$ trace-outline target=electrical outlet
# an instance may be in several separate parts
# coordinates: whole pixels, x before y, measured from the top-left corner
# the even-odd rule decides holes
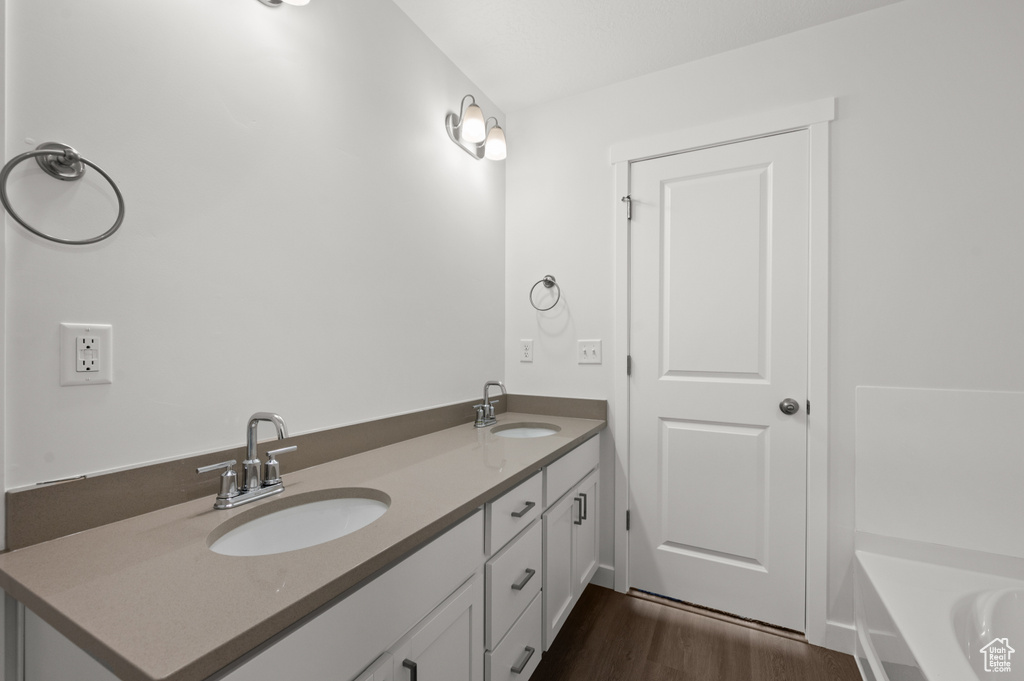
[[[519,344],[520,349],[519,356],[520,362],[533,362],[533,340],[529,339],[522,339]]]
[[[82,324],[60,323],[60,386],[108,384],[112,382],[112,326],[107,324]]]
[[[98,336],[93,333],[89,335],[76,337],[76,348],[75,369],[76,373],[99,372],[100,368],[100,345]]]
[[[580,340],[578,343],[578,364],[602,364],[602,340]]]

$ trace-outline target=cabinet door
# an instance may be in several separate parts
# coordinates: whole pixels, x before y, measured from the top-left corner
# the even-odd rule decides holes
[[[573,529],[577,516],[578,504],[574,494],[569,493],[547,510],[543,516],[544,554],[543,584],[544,642],[544,651],[548,650],[556,635],[570,612],[574,596],[574,578],[572,566],[573,540]]]
[[[117,681],[115,675],[31,611],[25,608],[25,638],[24,653],[25,681]]]
[[[574,598],[578,598],[597,570],[599,537],[598,532],[598,503],[599,473],[596,469],[580,483],[575,492],[575,497],[580,499],[577,510],[581,514],[573,528],[574,532],[573,570],[574,580]]]
[[[354,679],[354,681],[393,681],[393,658],[390,653],[384,653],[367,669]]]
[[[392,651],[395,662],[396,681],[483,681],[483,613],[484,599],[482,575],[478,572],[410,632]]]

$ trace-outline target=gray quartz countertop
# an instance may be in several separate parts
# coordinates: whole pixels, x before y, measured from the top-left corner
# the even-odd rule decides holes
[[[469,423],[284,475],[285,492],[232,510],[213,510],[211,496],[0,555],[0,586],[126,681],[201,681],[317,609],[417,549],[449,527],[605,428],[605,421],[515,413],[499,414],[498,425],[520,422],[545,422],[562,428],[551,436],[529,439],[503,438]],[[208,550],[209,536],[224,522],[294,496],[347,487],[363,487],[382,491],[392,499],[388,511],[374,523],[345,537],[294,552],[254,557],[227,557]]]

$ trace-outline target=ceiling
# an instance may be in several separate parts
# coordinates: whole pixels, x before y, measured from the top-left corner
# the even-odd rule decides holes
[[[436,45],[503,111],[509,112],[698,59],[894,3],[900,0],[393,0]]]

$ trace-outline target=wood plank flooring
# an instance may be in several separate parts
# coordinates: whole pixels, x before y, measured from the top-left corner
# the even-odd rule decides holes
[[[808,644],[804,641],[707,616],[645,598],[640,598],[589,585],[550,649],[543,657],[530,681],[861,681],[854,659],[850,656]]]

